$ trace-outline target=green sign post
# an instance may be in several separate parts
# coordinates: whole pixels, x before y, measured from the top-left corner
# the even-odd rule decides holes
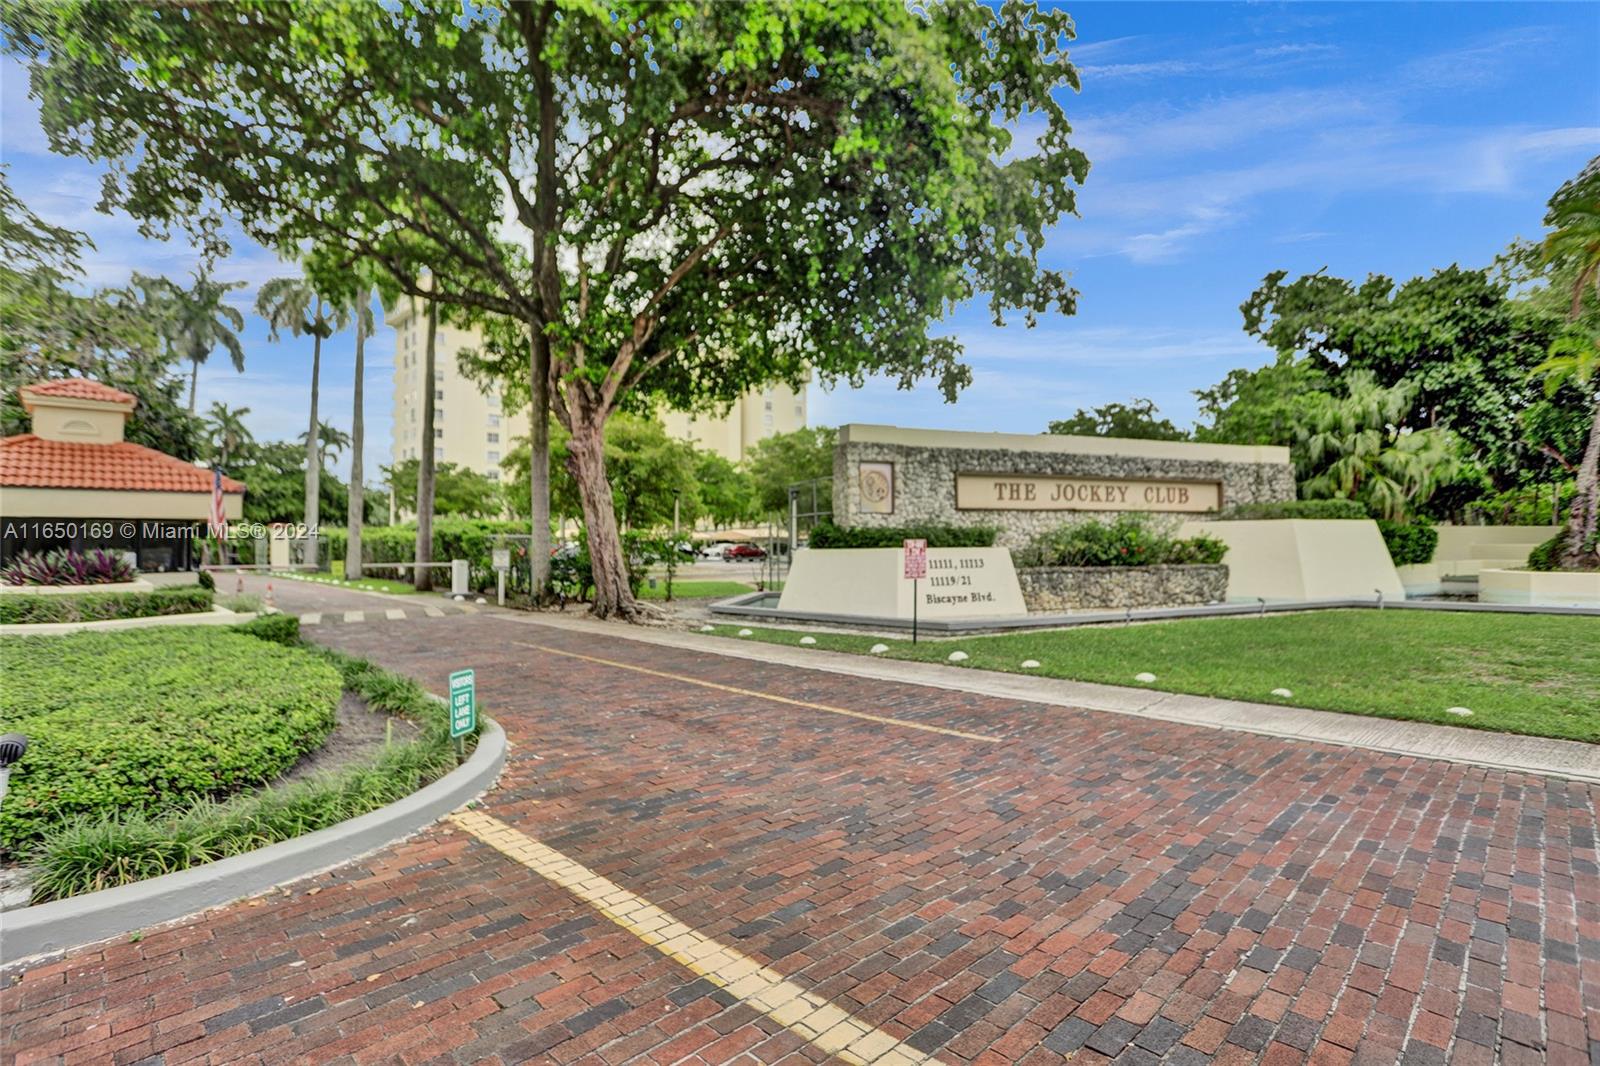
[[[473,733],[477,725],[477,709],[475,695],[475,675],[473,670],[467,669],[450,673],[449,680],[450,735],[455,742],[459,759],[463,753],[462,738]]]

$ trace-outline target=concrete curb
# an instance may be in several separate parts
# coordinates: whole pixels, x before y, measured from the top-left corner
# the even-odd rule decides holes
[[[484,719],[475,750],[465,763],[412,795],[387,806],[318,831],[240,855],[128,885],[0,913],[0,968],[34,956],[75,948],[186,917],[343,864],[409,836],[480,795],[492,785],[503,767],[507,750],[506,734],[494,720]]]

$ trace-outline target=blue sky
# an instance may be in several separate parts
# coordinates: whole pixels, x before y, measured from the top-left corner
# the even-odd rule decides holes
[[[976,380],[956,404],[946,405],[931,384],[905,393],[884,382],[828,391],[812,386],[812,423],[864,422],[1031,433],[1078,408],[1143,395],[1182,425],[1195,418],[1193,390],[1214,384],[1232,367],[1263,364],[1270,356],[1241,332],[1238,306],[1270,270],[1407,277],[1450,264],[1484,265],[1515,236],[1536,236],[1548,193],[1600,151],[1600,4],[1242,4],[1082,3],[1065,5],[1077,21],[1082,92],[1062,96],[1092,170],[1079,199],[1080,218],[1068,218],[1048,237],[1046,264],[1070,271],[1081,294],[1078,315],[996,330],[979,307],[961,311],[945,324],[965,344]],[[22,71],[8,61],[0,70],[0,149],[18,192],[42,217],[89,232],[99,247],[87,267],[91,283],[121,284],[133,269],[182,277],[195,261],[189,248],[141,239],[132,220],[97,214],[98,168],[47,153]],[[262,322],[250,316],[245,374],[235,374],[222,354],[200,372],[200,401],[251,406],[250,425],[261,439],[290,438],[304,430],[311,356],[309,341],[268,342]],[[368,347],[368,433],[379,463],[387,460],[393,334],[385,327]],[[347,334],[324,348],[323,419],[349,428],[353,345]],[[238,303],[248,310],[257,284],[287,270],[268,252],[241,239],[220,275],[249,282]]]

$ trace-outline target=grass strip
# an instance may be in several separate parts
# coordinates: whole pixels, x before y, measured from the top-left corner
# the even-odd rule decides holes
[[[953,651],[966,652],[962,667],[1062,678],[1561,739],[1600,743],[1600,621],[1590,617],[1417,611],[1333,610],[1253,617],[1202,618],[988,636],[907,640],[864,635],[755,628],[743,639],[793,645],[810,636],[818,649],[867,654],[875,644],[887,645],[887,658],[944,663]],[[746,626],[718,625],[717,635],[734,636]],[[1138,682],[1141,672],[1156,675],[1154,682]],[[1450,708],[1470,709],[1471,715],[1451,714]]]

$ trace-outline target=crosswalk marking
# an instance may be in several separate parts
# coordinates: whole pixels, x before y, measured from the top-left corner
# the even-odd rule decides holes
[[[691,928],[666,911],[502,821],[477,810],[463,810],[449,816],[458,827],[585,902],[622,929],[786,1027],[832,1057],[855,1065],[907,1066],[918,1063],[939,1063],[936,1059],[913,1048],[746,955]]]

